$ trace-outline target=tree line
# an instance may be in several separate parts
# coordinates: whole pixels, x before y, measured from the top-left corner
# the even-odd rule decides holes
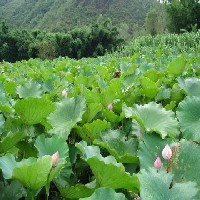
[[[124,41],[118,37],[118,31],[116,27],[112,25],[111,21],[107,20],[107,21],[100,23],[96,23],[86,28],[74,29],[66,33],[51,33],[43,32],[38,30],[32,31],[17,29],[11,29],[3,22],[0,29],[0,61],[5,61],[14,62],[20,60],[38,57],[42,59],[52,59],[61,56],[67,56],[71,58],[79,59],[83,57],[94,57],[103,55],[109,51],[116,50]]]
[[[171,33],[181,33],[187,31],[195,31],[199,29],[200,29],[200,1],[198,0],[160,0],[161,3],[156,7],[148,12],[145,21],[145,26],[146,32],[153,36],[157,34],[164,33],[167,31]]]

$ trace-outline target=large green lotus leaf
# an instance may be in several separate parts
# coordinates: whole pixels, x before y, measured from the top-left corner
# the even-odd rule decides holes
[[[18,94],[20,98],[24,98],[33,97],[37,98],[41,97],[42,89],[41,90],[41,85],[35,82],[28,82],[30,83],[26,83],[23,85],[17,86],[17,94]]]
[[[116,193],[115,190],[114,190],[110,188],[100,188],[96,190],[95,191],[92,195],[92,196],[84,198],[80,198],[80,200],[107,200],[105,199],[112,200],[126,200],[125,195],[121,193]]]
[[[144,73],[144,77],[146,77],[153,81],[153,82],[157,82],[158,80],[164,76],[163,74],[155,69],[151,69],[145,72]]]
[[[101,97],[99,91],[94,90],[90,90],[86,89],[85,92],[86,100],[87,104],[94,103],[101,103]]]
[[[200,97],[200,79],[196,78],[190,78],[186,79],[180,78],[178,79],[179,85],[179,87],[184,90],[185,90],[186,93],[191,96],[195,96]]]
[[[126,117],[131,117],[136,119],[140,124],[140,125],[144,127],[147,132],[155,131],[156,132],[162,135],[162,138],[164,138],[168,135],[175,137],[179,135],[178,127],[178,123],[174,113],[172,111],[168,111],[163,108],[161,104],[157,104],[154,102],[150,102],[150,103],[143,105],[136,105],[131,108],[124,105],[123,106],[123,112],[125,113]]]
[[[172,188],[170,187],[172,182],[173,176],[173,174],[169,173],[166,172],[166,170],[162,170],[158,171],[154,168],[150,168],[147,170],[141,170],[141,171],[138,175],[140,182],[140,198],[142,199],[155,200],[159,200],[161,199],[166,200],[170,199],[175,200],[197,200],[196,196],[198,191],[196,183],[194,182],[177,183],[172,186]]]
[[[92,121],[92,120],[97,114],[99,112],[102,110],[102,105],[99,103],[89,103],[85,112],[82,117],[82,123],[87,123],[91,121]]]
[[[85,110],[85,100],[83,97],[79,96],[72,98],[66,98],[64,99],[56,105],[56,109],[53,113],[52,112],[48,118],[48,122],[50,123],[53,128],[51,131],[51,133],[57,134],[65,138],[66,139],[70,133],[71,128],[78,122],[82,120],[82,116]]]
[[[5,90],[7,94],[9,94],[14,97],[15,95],[16,97],[16,92],[17,82],[8,80],[8,81],[4,83]]]
[[[40,157],[47,155],[51,155],[51,156],[58,151],[59,153],[59,158],[64,158],[65,160],[68,156],[68,153],[69,149],[67,144],[65,140],[62,138],[56,135],[54,135],[50,138],[45,138],[44,135],[39,135],[41,136],[38,136],[35,142],[35,146],[38,150],[39,154],[39,158]]]
[[[10,149],[14,146],[27,135],[26,134],[25,132],[10,132],[6,135],[7,136],[3,138],[1,142],[0,140],[0,154],[3,153],[4,153]]]
[[[15,160],[15,159],[14,155],[10,154],[6,154],[5,156],[0,157],[0,168],[2,169],[3,175],[5,179],[10,179],[12,176],[13,169],[17,166],[18,166],[18,164]]]
[[[143,137],[139,144],[138,156],[140,160],[140,168],[143,169],[147,169],[150,167],[152,167],[157,157],[159,156],[163,163],[164,167],[167,167],[167,162],[162,157],[162,151],[166,144],[170,145],[172,143],[171,139],[167,139],[163,140],[156,134],[154,133],[148,134],[144,133]]]
[[[69,152],[68,146],[65,140],[59,136],[57,135],[55,135],[50,138],[45,138],[44,135],[39,135],[41,136],[38,136],[35,142],[35,146],[37,149],[39,153],[39,157],[42,157],[48,155],[52,156],[52,155],[58,151],[59,153],[59,161],[57,166],[52,168],[49,177],[49,182],[51,181],[59,175],[61,170],[65,165],[66,163],[66,159],[68,156],[68,150]]]
[[[86,142],[81,142],[76,144],[76,145],[81,151],[84,155],[84,157],[86,161],[89,165],[96,179],[97,186],[102,187],[109,187],[114,189],[118,189],[122,188],[137,192],[138,192],[139,188],[139,182],[137,177],[136,174],[130,175],[130,174],[126,172],[124,167],[121,163],[117,163],[114,157],[112,156],[105,157],[105,158],[101,156],[99,147],[91,146],[87,146]]]
[[[121,79],[112,79],[109,83],[109,85],[107,87],[103,88],[102,95],[101,94],[102,98],[102,103],[106,108],[109,104],[109,103],[113,102],[113,100],[117,99],[121,99],[122,97],[122,91],[121,86],[122,88],[122,84],[120,80]]]
[[[171,101],[179,102],[184,98],[184,94],[182,93],[184,93],[179,86],[178,83],[176,83],[172,86],[171,93]]]
[[[184,71],[186,63],[185,58],[181,57],[178,57],[176,58],[172,61],[169,63],[168,68],[168,73],[173,75],[176,76],[181,75]]]
[[[103,187],[107,187],[115,189],[119,189],[122,188],[136,192],[140,191],[139,190],[139,182],[137,177],[136,174],[131,175],[125,171],[125,169],[122,164],[114,163],[113,157],[109,156],[101,160],[95,156],[88,159],[87,162],[89,165],[96,179],[97,183],[98,186]]]
[[[200,163],[200,158],[199,160],[200,152],[200,147],[199,145],[195,143],[190,141],[182,140],[177,148],[177,150],[175,156],[172,163],[172,171],[174,174],[174,181],[176,182],[189,181],[193,181],[197,183],[199,189],[200,187],[200,167],[199,169]],[[200,198],[200,189],[198,194],[199,200]]]
[[[32,190],[36,190],[46,185],[50,172],[51,168],[52,170],[51,158],[52,160],[51,156],[44,156],[35,161],[33,161],[27,164],[28,163],[20,163],[20,166],[14,168],[12,174],[12,178],[19,180],[22,184]]]
[[[87,197],[91,195],[93,193],[94,189],[90,188],[89,188],[86,186],[82,184],[78,184],[74,186],[69,187],[71,186],[62,187],[57,185],[56,185],[58,189],[62,196],[63,197],[67,199],[77,199]]]
[[[129,88],[135,85],[135,82],[137,82],[137,78],[138,78],[137,74],[132,74],[124,76],[123,75],[122,73],[121,80],[123,84],[123,86],[126,86],[124,87]]]
[[[99,76],[100,77],[105,80],[109,81],[110,79],[110,73],[108,72],[108,68],[100,66],[100,64],[98,67],[98,65],[95,67],[96,71],[96,72]]]
[[[199,108],[200,102],[200,97],[186,97],[179,105],[177,109],[177,117],[178,117],[182,133],[184,138],[188,139],[192,139],[194,141],[200,142],[200,131],[199,133],[200,127],[199,119],[200,117],[200,106]]]
[[[45,118],[52,112],[54,111],[55,107],[53,103],[49,100],[45,98],[35,98],[29,97],[29,98],[17,101],[14,108],[20,117],[21,120],[24,124],[31,125],[39,123]]]
[[[17,181],[12,181],[10,185],[5,185],[4,183],[0,183],[0,199],[3,200],[17,200],[21,198],[26,196],[26,192],[22,185]]]
[[[77,132],[81,137],[84,140],[91,143],[94,140],[98,138],[99,138],[99,136],[101,132],[106,130],[106,129],[110,128],[110,123],[105,120],[103,120],[103,121],[98,119],[92,122],[93,123],[88,123],[84,124],[84,126],[83,127],[77,126],[75,127],[77,131]]]
[[[124,77],[132,74],[137,70],[138,66],[135,64],[131,62],[132,63],[130,63],[126,61],[125,62],[121,62],[120,65],[120,72],[122,73],[121,76]],[[124,59],[123,57],[122,59]]]
[[[120,131],[118,130],[110,130],[100,135],[100,139],[97,139],[93,142],[94,144],[104,148],[107,149],[108,152],[115,157],[118,162],[127,163],[138,162],[137,153],[138,142],[137,140],[133,138],[127,139],[124,134],[120,133]]]
[[[154,98],[157,94],[159,91],[159,89],[155,82],[154,82],[148,78],[146,77],[142,77],[140,81],[141,81],[141,84],[142,88],[140,92],[147,97],[152,98]]]

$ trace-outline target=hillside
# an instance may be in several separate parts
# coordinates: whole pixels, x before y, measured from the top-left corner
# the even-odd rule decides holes
[[[0,5],[0,21],[5,19],[9,24],[19,27],[30,29],[38,29],[57,32],[58,31],[67,31],[73,28],[82,26],[87,25],[95,21],[101,17],[104,18],[108,18],[112,19],[113,23],[119,27],[126,27],[126,31],[133,31],[134,27],[140,26],[144,24],[144,20],[149,9],[156,5],[156,0],[99,0],[8,0],[1,0]]]

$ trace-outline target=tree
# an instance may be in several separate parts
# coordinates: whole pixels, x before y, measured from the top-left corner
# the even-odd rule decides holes
[[[156,10],[154,10],[156,9],[152,10],[148,13],[146,18],[145,21],[145,25],[146,31],[152,35],[153,36],[154,36],[158,33],[157,29],[158,19],[158,14]]]
[[[198,30],[200,27],[200,1],[198,0],[171,0],[166,3],[167,11],[170,20],[169,29],[172,32],[180,33],[182,29],[184,29],[188,31],[191,31],[195,26]]]

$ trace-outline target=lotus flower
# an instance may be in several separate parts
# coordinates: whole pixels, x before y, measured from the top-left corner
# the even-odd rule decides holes
[[[154,167],[158,169],[158,170],[162,167],[162,163],[160,157],[157,157],[154,163]]]
[[[58,165],[59,159],[59,152],[58,151],[52,155],[52,166],[55,167]]]
[[[162,155],[164,159],[170,159],[172,156],[172,151],[169,145],[167,144],[162,151]]]
[[[66,97],[68,93],[67,92],[65,88],[62,92],[62,96],[65,97]]]
[[[113,108],[113,104],[111,103],[109,103],[108,108],[110,110],[114,109]]]

